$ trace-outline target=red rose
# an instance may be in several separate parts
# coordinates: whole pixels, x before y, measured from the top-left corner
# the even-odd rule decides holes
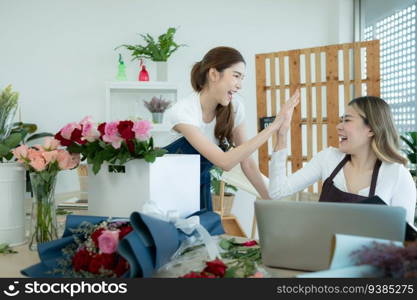
[[[115,255],[113,254],[107,254],[103,253],[101,254],[96,254],[92,259],[88,267],[88,271],[94,274],[98,274],[100,269],[101,268],[109,270],[112,270],[115,264]]]
[[[127,140],[126,143],[130,153],[134,153],[135,151],[134,144],[132,140]]]
[[[118,229],[120,230],[119,234],[119,240],[123,239],[125,236],[133,230],[132,226],[129,225],[125,226],[124,226]]]
[[[98,126],[97,130],[100,132],[100,137],[101,139],[104,134],[105,136],[105,130],[106,122],[102,123]]]
[[[79,129],[75,128],[72,133],[71,135],[71,139],[72,141],[77,143],[81,145],[86,143],[88,141],[81,139],[82,135],[82,131]]]
[[[215,275],[219,277],[224,277],[225,272],[227,268],[227,266],[219,259],[215,259],[215,260],[207,262],[206,263],[207,267],[203,270],[203,272],[207,272]]]
[[[180,278],[216,278],[216,276],[214,275],[203,272],[198,273],[196,272],[191,272],[187,274],[186,274]]]
[[[80,250],[73,256],[72,261],[72,265],[75,271],[86,270],[88,270],[92,257],[88,251],[84,249],[83,249],[81,250]]]
[[[249,241],[242,243],[242,246],[249,247],[254,246],[259,244],[254,240],[251,241]]]
[[[100,235],[101,235],[104,230],[104,228],[100,228],[96,230],[92,233],[91,237],[94,243],[97,248],[99,247],[98,239]]]
[[[59,132],[55,134],[54,138],[57,140],[59,140],[62,146],[68,146],[72,144],[72,141],[70,140],[68,140],[63,137],[62,138],[61,132]]]
[[[132,130],[134,124],[132,121],[128,120],[129,121],[120,121],[118,125],[118,130],[120,135],[123,139],[128,140],[132,139],[135,137],[135,133]]]
[[[119,256],[119,260],[116,266],[113,271],[119,277],[120,277],[125,273],[127,272],[129,268],[129,264],[128,263],[124,258],[120,257]]]

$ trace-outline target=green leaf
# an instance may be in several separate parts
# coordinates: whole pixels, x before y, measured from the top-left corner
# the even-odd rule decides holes
[[[0,253],[5,254],[13,254],[18,253],[18,252],[12,249],[8,244],[4,243],[0,244]]]
[[[156,159],[156,158],[153,154],[149,153],[145,153],[144,156],[145,161],[150,162],[148,163],[153,163]]]
[[[9,147],[10,149],[14,148],[18,146],[22,140],[22,134],[20,133],[16,133],[12,134],[6,139],[4,141],[5,146]]]
[[[219,244],[220,247],[225,250],[229,250],[232,246],[231,240],[222,239]]]
[[[6,156],[10,151],[11,149],[5,145],[4,144],[0,144],[0,157]]]
[[[30,136],[26,139],[26,143],[27,142],[41,138],[48,137],[53,137],[54,135],[50,133],[44,132],[42,133],[34,134]]]

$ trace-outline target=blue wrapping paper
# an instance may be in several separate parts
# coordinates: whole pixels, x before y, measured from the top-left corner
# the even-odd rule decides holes
[[[122,277],[152,277],[156,270],[163,265],[168,262],[180,245],[188,236],[178,229],[171,223],[141,213],[135,212],[130,215],[130,220],[133,230],[120,241],[118,247],[118,253],[127,260],[130,266],[129,272]],[[62,249],[71,243],[74,243],[74,235],[70,230],[79,227],[81,223],[85,221],[94,224],[99,223],[108,219],[108,217],[104,217],[73,215],[68,215],[65,226],[65,230],[61,239],[56,240],[38,245],[38,251],[41,262],[22,270],[22,274],[29,277],[41,277],[45,278],[58,277],[64,277],[59,274],[51,274],[50,272],[58,266],[58,260],[63,259]],[[199,216],[201,225],[212,235],[217,235],[224,233],[219,214],[209,211],[199,211],[189,216]]]

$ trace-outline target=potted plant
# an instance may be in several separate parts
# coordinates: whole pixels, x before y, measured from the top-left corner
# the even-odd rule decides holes
[[[417,174],[417,132],[413,131],[415,132],[407,132],[400,136],[401,140],[405,142],[406,146],[403,150],[407,157],[410,162],[410,172],[414,179],[415,180],[416,180]]]
[[[216,166],[215,166],[210,170],[211,180],[211,187],[213,206],[214,211],[221,211],[220,202],[220,195],[221,177],[223,173],[222,169]],[[223,210],[223,215],[226,216],[230,215],[233,204],[234,198],[234,193],[237,192],[237,188],[231,184],[225,183],[224,193]]]
[[[133,60],[137,59],[139,60],[145,58],[150,59],[156,63],[157,67],[157,81],[167,81],[167,61],[170,56],[180,47],[186,45],[182,44],[177,44],[174,40],[174,36],[176,32],[176,28],[170,27],[167,32],[159,36],[157,40],[149,34],[143,35],[142,33],[141,36],[145,42],[145,45],[130,45],[124,44],[116,48],[117,49],[123,47],[131,51],[132,51]]]
[[[144,104],[147,109],[152,113],[152,118],[154,123],[158,124],[163,123],[163,114],[165,110],[169,108],[171,104],[171,101],[165,100],[161,97],[163,96],[158,97],[154,96],[150,101],[145,101],[144,99]]]
[[[15,245],[23,243],[25,238],[24,213],[25,190],[26,174],[25,170],[21,164],[12,160],[13,156],[12,150],[19,146],[22,142],[25,143],[36,138],[47,135],[46,134],[28,135],[35,132],[37,128],[35,124],[26,124],[21,122],[13,123],[18,104],[19,93],[13,91],[10,84],[0,94],[0,193],[2,196],[0,202],[3,208],[0,211],[0,243]]]

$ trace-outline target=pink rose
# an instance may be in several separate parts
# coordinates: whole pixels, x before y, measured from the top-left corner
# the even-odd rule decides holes
[[[67,170],[75,168],[79,163],[80,161],[80,154],[71,154],[65,150],[58,150],[57,160],[58,162],[59,168],[62,170]]]
[[[65,170],[70,169],[71,163],[72,165],[72,160],[71,156],[67,151],[63,150],[58,150],[57,159],[59,167],[61,170]]]
[[[111,254],[115,252],[117,248],[119,235],[119,231],[114,231],[106,230],[102,232],[102,233],[98,238],[99,249],[100,249],[102,253]]]
[[[136,140],[137,139],[141,141],[144,141],[150,138],[151,134],[150,133],[152,126],[150,122],[146,120],[140,120],[142,121],[135,122],[133,127],[132,129],[135,133]]]
[[[43,148],[46,150],[50,151],[55,150],[60,146],[60,141],[55,139],[51,137],[46,137],[45,140]]]
[[[66,139],[69,140],[71,140],[71,136],[74,130],[77,129],[81,129],[81,126],[75,122],[74,122],[67,124],[60,132],[61,136]]]
[[[52,150],[54,151],[48,151],[42,152],[42,155],[46,163],[46,164],[53,163],[57,160],[58,152],[57,150]]]
[[[118,134],[118,126],[119,122],[115,121],[116,122],[111,122],[106,124],[105,127],[105,135],[103,135],[103,141],[113,144],[111,145],[116,149],[120,148],[121,144],[121,142],[124,140]]]
[[[37,171],[40,171],[38,172],[45,170],[47,165],[45,160],[43,156],[44,151],[40,151],[33,149],[28,149],[28,156],[27,156],[30,161],[29,164],[32,167]]]
[[[81,120],[80,124],[82,127],[82,140],[86,140],[89,142],[93,142],[99,138],[100,137],[100,133],[96,128],[91,116],[87,116],[82,120]]]
[[[100,132],[96,129],[94,124],[92,123],[86,123],[83,125],[82,134],[82,140],[86,140],[89,142],[93,142],[99,138],[100,136]]]
[[[24,160],[27,159],[29,149],[27,145],[22,145],[12,150],[13,155],[18,159],[18,162],[23,163],[24,163]]]

